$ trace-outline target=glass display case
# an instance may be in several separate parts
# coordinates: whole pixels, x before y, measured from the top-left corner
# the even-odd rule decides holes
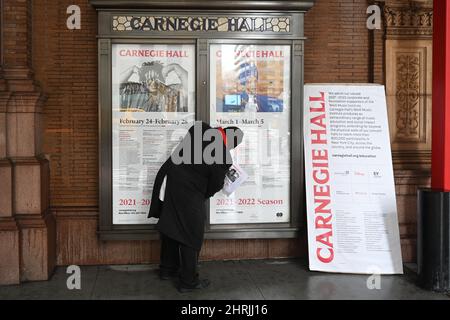
[[[99,11],[98,41],[99,77],[100,218],[98,231],[101,239],[158,239],[154,218],[147,218],[156,172],[196,120],[204,121],[215,127],[237,126],[244,131],[244,141],[232,154],[233,160],[238,166],[230,179],[245,173],[246,179],[236,191],[230,194],[219,192],[207,202],[208,211],[205,238],[217,239],[258,238],[295,238],[304,228],[305,204],[304,195],[302,125],[303,59],[303,14],[313,3],[308,1],[273,1],[270,5],[247,1],[239,2],[239,11],[230,11],[225,1],[193,1],[188,4],[175,1],[160,3],[151,11],[142,3],[97,0],[92,2]]]

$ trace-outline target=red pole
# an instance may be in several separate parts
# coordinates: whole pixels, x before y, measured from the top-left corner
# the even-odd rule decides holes
[[[432,126],[432,188],[441,191],[450,191],[450,0],[434,0],[433,19],[433,69]]]

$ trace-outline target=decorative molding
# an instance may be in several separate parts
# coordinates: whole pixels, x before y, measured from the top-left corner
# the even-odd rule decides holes
[[[98,220],[99,214],[99,206],[51,206],[50,210],[53,216],[57,219],[94,219]]]
[[[147,31],[170,32],[230,32],[237,33],[260,32],[289,33],[290,29],[290,17],[243,16],[198,16],[194,15],[184,16],[130,15],[114,15],[112,18],[112,30],[116,32],[125,31],[135,31],[140,32]]]
[[[397,175],[397,170],[409,170],[413,171],[417,175],[418,172],[421,171],[427,172],[429,179],[431,176],[431,151],[405,151],[393,151],[393,164],[395,175]]]
[[[405,53],[399,52],[396,56],[397,75],[396,92],[396,100],[397,104],[396,117],[396,137],[402,139],[411,139],[415,140],[420,139],[420,128],[419,124],[420,104],[420,52],[410,53]]]
[[[386,30],[386,36],[389,38],[431,38],[433,33],[433,2],[428,0],[426,1],[386,1],[383,9],[384,17],[384,23]]]
[[[302,56],[304,53],[303,42],[299,41],[294,41],[293,48],[293,55],[296,56]]]
[[[392,134],[392,142],[395,144],[403,144],[403,151],[405,145],[409,145],[409,148],[418,151],[418,145],[427,143],[429,130],[426,119],[431,115],[427,114],[427,95],[430,89],[427,85],[428,70],[427,63],[427,57],[428,53],[426,47],[403,47],[401,45],[394,47],[388,46],[391,50],[389,65],[391,74],[388,83],[388,95],[391,95],[390,100],[392,101],[390,114],[392,118],[394,132]]]
[[[426,168],[430,166],[431,152],[431,93],[432,87],[431,70],[432,66],[431,57],[431,39],[387,39],[386,44],[386,87],[389,117],[394,166],[398,168]]]
[[[100,41],[99,39],[99,43],[98,47],[99,49],[99,54],[102,55],[109,55],[109,50],[111,43],[109,39],[101,39]]]
[[[207,41],[203,39],[199,39],[198,41],[198,45],[199,55],[205,55],[205,57],[208,53],[208,43]]]
[[[161,9],[180,10],[232,10],[236,11],[249,10],[263,10],[286,11],[308,11],[314,4],[315,0],[299,0],[295,1],[277,0],[219,0],[187,0],[189,1],[171,0],[158,1],[156,0],[151,1],[145,0],[89,0],[89,3],[97,9],[146,9],[157,10]]]

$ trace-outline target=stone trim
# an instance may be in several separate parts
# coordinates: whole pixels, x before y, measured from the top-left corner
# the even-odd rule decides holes
[[[387,38],[410,38],[414,39],[419,38],[432,38],[433,30],[433,2],[428,0],[426,1],[386,1],[383,9],[384,23],[386,30],[386,34]]]

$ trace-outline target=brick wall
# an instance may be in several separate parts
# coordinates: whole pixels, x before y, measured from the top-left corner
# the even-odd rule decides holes
[[[96,36],[97,32],[96,11],[88,5],[86,0],[81,1],[47,0],[34,1],[33,14],[34,21],[33,30],[33,66],[36,73],[35,77],[39,82],[48,98],[45,108],[44,135],[44,152],[50,156],[51,170],[51,206],[96,206],[98,189],[97,120],[97,53]],[[73,3],[80,6],[82,14],[82,30],[69,30],[66,26],[66,8]]]
[[[352,83],[359,82],[368,83],[371,69],[369,63],[369,53],[371,48],[369,44],[369,33],[366,27],[366,16],[367,2],[363,0],[342,0],[338,1],[328,0],[318,0],[315,5],[307,14],[305,20],[305,35],[308,39],[305,48],[305,83],[329,82]]]
[[[14,48],[16,50],[3,50],[3,68],[18,66],[24,66],[29,65],[28,56],[29,47],[27,47],[27,24],[17,24],[12,21],[23,21],[27,19],[27,13],[26,8],[29,2],[25,1],[11,1],[3,3],[3,15],[4,22],[2,26],[4,29],[2,33],[14,36],[4,36],[3,42],[3,47]]]
[[[71,1],[63,1],[38,0],[34,2],[33,47],[33,65],[36,77],[48,97],[45,109],[44,150],[51,158],[51,206],[96,206],[98,189],[97,178],[98,171],[97,140],[97,51],[96,40],[97,26],[96,11],[87,4],[87,0]],[[368,63],[369,43],[368,32],[365,27],[366,7],[365,1],[357,0],[318,0],[305,19],[305,33],[308,38],[306,45],[305,62],[305,82],[365,82],[369,81],[370,67]],[[64,8],[72,4],[80,5],[82,15],[82,30],[68,30],[65,25],[67,15]]]
[[[98,128],[97,107],[97,27],[96,11],[87,4],[87,0],[34,0],[33,5],[33,65],[37,80],[48,97],[45,107],[44,140],[44,151],[50,159],[51,183],[51,205],[57,218],[58,239],[57,244],[58,264],[144,263],[158,260],[158,247],[156,243],[142,242],[100,242],[95,234],[98,202],[98,162],[97,139]],[[367,3],[360,0],[317,0],[315,7],[306,15],[305,28],[307,38],[305,60],[305,82],[368,82],[373,68],[369,63],[369,34],[365,26]],[[202,253],[203,259],[232,258],[258,258],[305,255],[305,238],[301,240],[268,240],[208,241]],[[78,4],[82,11],[81,30],[68,30],[65,26],[67,5]],[[380,68],[375,79],[382,79]]]

